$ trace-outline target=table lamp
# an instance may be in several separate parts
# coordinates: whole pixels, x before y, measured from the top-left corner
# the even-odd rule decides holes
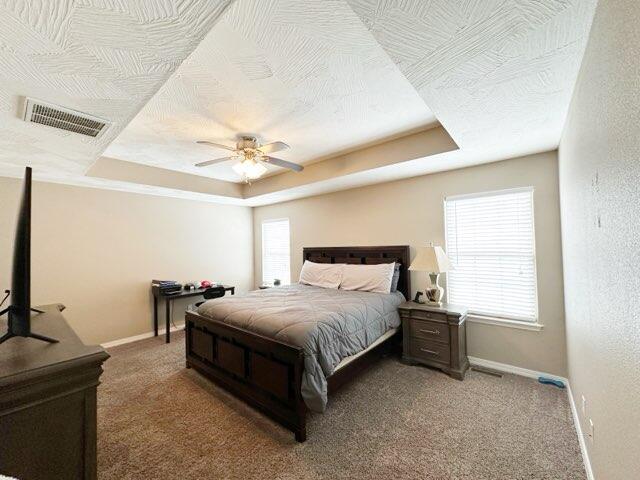
[[[409,271],[421,271],[428,272],[431,284],[427,286],[425,292],[426,303],[430,305],[441,306],[444,289],[438,285],[438,278],[440,273],[449,271],[454,268],[441,247],[432,245],[424,247],[419,247],[417,255],[409,267]]]

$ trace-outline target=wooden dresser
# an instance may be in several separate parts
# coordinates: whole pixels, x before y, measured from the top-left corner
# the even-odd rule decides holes
[[[85,346],[67,323],[60,312],[65,308],[61,305],[38,306],[44,313],[32,316],[32,328],[34,332],[57,339],[59,343],[51,344],[28,338],[11,338],[0,346],[0,475],[6,475],[24,480],[55,479],[62,480],[96,479],[96,392],[102,370],[102,364],[109,356],[101,346]],[[6,331],[6,319],[1,319],[0,331]]]
[[[444,303],[440,307],[417,303],[409,301],[400,305],[399,309],[402,321],[403,335],[403,360],[407,363],[413,364],[418,363],[437,368],[447,373],[454,378],[462,381],[469,366],[466,345],[466,328],[467,308]]]

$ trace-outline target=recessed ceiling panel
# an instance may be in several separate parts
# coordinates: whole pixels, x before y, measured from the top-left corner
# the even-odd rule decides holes
[[[290,145],[292,149],[276,154],[281,158],[298,163],[310,162],[332,154],[430,125],[436,121],[430,109],[345,1],[309,0],[238,0],[230,7],[204,40],[138,115],[109,147],[105,154],[115,158],[233,181],[240,181],[228,162],[205,168],[194,168],[195,163],[228,155],[226,151],[195,144],[195,140],[207,140],[233,146],[238,133],[254,134],[265,143],[280,140]]]

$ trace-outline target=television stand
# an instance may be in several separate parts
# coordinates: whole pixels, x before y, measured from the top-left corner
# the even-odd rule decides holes
[[[8,332],[0,338],[0,344],[11,338],[15,337],[32,338],[50,343],[58,343],[58,340],[34,333],[30,333],[26,335],[18,335]]]
[[[8,332],[1,337],[0,338],[0,344],[11,338],[16,337],[34,338],[35,339],[50,343],[58,343],[59,341],[55,339],[42,335],[37,334],[30,331],[25,334],[20,334],[13,331],[11,319],[8,324]],[[5,313],[9,313],[9,317],[11,315],[10,311],[12,307],[9,307],[4,310],[0,312],[0,317],[2,317]],[[30,310],[40,314],[45,313],[44,311],[35,308],[31,308]]]
[[[24,338],[16,338],[0,347],[0,473],[10,477],[33,480],[95,480],[97,476],[96,394],[103,363],[109,356],[102,347],[83,344],[63,316],[61,304],[40,307],[45,313],[32,316],[33,329],[61,341],[54,344],[34,342]],[[6,328],[6,317],[0,319],[0,330]]]

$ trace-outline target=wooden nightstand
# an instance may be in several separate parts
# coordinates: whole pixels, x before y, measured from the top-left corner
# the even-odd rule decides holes
[[[467,308],[455,305],[443,303],[441,307],[417,303],[409,301],[399,305],[403,331],[403,360],[410,364],[420,363],[440,369],[454,378],[463,381],[465,373],[469,366],[466,350],[466,328]]]

